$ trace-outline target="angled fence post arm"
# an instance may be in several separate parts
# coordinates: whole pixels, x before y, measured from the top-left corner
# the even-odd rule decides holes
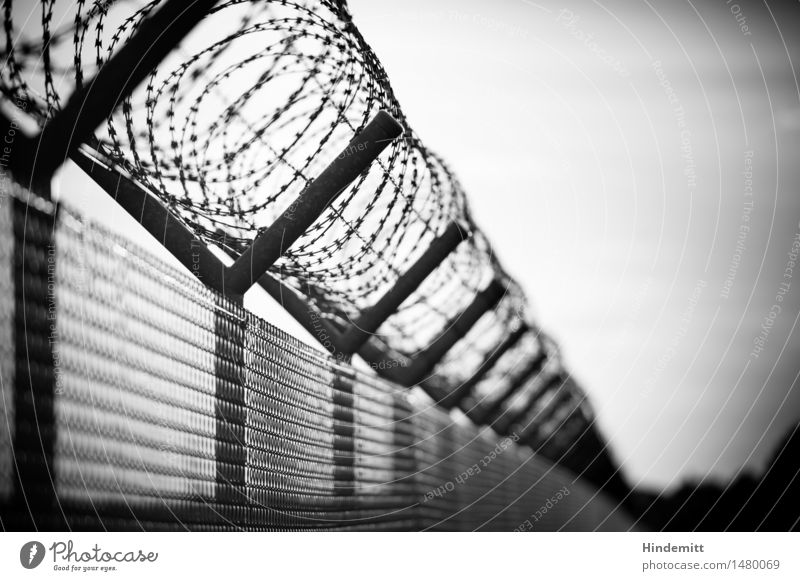
[[[134,33],[100,69],[94,78],[90,80],[72,94],[65,106],[46,124],[39,136],[35,167],[32,162],[28,170],[42,176],[51,176],[75,148],[87,141],[97,127],[109,116],[182,40],[216,4],[218,0],[166,0],[155,13],[145,19]]]
[[[211,288],[221,292],[225,267],[221,260],[182,222],[155,196],[138,184],[112,168],[106,167],[100,160],[94,159],[82,150],[72,152],[71,159],[130,215],[189,270]]]
[[[499,280],[493,280],[486,288],[478,293],[470,304],[430,346],[416,357],[412,366],[408,371],[410,379],[414,384],[420,382],[427,377],[450,349],[467,334],[483,315],[495,307],[506,292],[505,286]]]
[[[529,330],[528,326],[523,324],[504,341],[479,368],[472,376],[439,401],[439,404],[448,409],[458,407],[464,399],[470,395],[473,389],[497,363],[507,351],[519,342],[519,341]]]
[[[381,110],[350,142],[334,161],[300,193],[296,201],[276,219],[274,223],[258,235],[253,242],[229,268],[225,278],[225,293],[231,295],[242,295],[303,235],[322,213],[380,154],[392,141],[402,134],[402,126],[388,113]]]
[[[525,366],[523,371],[517,378],[491,405],[487,410],[475,418],[476,423],[485,424],[493,422],[507,401],[536,374],[540,372],[547,360],[547,355],[543,350]]]
[[[341,349],[348,354],[356,353],[379,328],[441,263],[461,242],[469,238],[470,233],[465,226],[452,221],[442,234],[433,241],[425,253],[397,280],[392,288],[371,307],[365,310],[353,324],[343,333]]]
[[[509,426],[522,423],[525,419],[533,410],[538,402],[543,396],[546,393],[556,385],[565,381],[562,373],[557,373],[546,381],[531,395],[523,408],[509,420],[508,424]]]

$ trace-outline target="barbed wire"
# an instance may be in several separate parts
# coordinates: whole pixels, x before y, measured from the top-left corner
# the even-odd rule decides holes
[[[462,221],[474,232],[470,240],[463,242],[380,329],[378,339],[397,352],[412,357],[433,341],[493,278],[509,287],[499,306],[480,321],[439,366],[440,374],[463,381],[516,326],[530,317],[524,293],[504,270],[472,218],[462,186],[443,160],[425,147],[407,121],[380,62],[353,23],[346,2],[333,0],[231,0],[219,3],[96,133],[100,151],[118,167],[160,197],[184,223],[206,242],[231,249],[240,248],[276,219],[370,119],[383,108],[404,126],[404,135],[389,145],[379,159],[344,192],[270,270],[328,316],[343,321],[353,320],[387,291],[453,219]],[[28,109],[42,125],[58,111],[69,95],[94,75],[162,1],[45,0],[37,6],[4,0],[5,63],[0,84],[4,96],[27,103]],[[526,356],[533,357],[542,347],[529,339],[500,360],[491,377],[505,376]]]

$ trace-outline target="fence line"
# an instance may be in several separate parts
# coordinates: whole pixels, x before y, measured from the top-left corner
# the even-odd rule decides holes
[[[566,486],[571,493],[536,524],[543,529],[626,529],[632,523],[610,500],[526,448],[465,421],[456,421],[420,392],[407,390],[344,364],[272,327],[185,273],[167,266],[99,225],[86,221],[66,206],[31,206],[15,195],[0,207],[0,238],[7,242],[0,280],[10,280],[12,293],[1,295],[12,317],[3,319],[0,332],[15,337],[2,356],[16,365],[2,367],[4,392],[0,415],[9,429],[0,431],[0,516],[4,528],[269,530],[322,529],[383,529],[512,530]]]

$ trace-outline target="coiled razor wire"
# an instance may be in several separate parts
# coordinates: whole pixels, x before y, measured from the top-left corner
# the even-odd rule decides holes
[[[98,148],[119,168],[158,195],[183,222],[208,243],[234,249],[250,243],[260,230],[268,227],[380,109],[388,110],[405,128],[404,135],[388,147],[379,159],[340,196],[270,270],[324,313],[341,321],[351,320],[385,293],[453,219],[461,220],[474,231],[379,330],[379,339],[395,351],[411,357],[430,343],[491,279],[500,279],[510,290],[495,311],[486,315],[439,367],[441,374],[461,382],[527,315],[526,299],[495,258],[488,242],[472,221],[461,185],[445,163],[422,144],[407,122],[380,63],[353,23],[345,1],[230,0],[219,4],[97,131]],[[33,7],[27,2],[4,0],[5,65],[1,80],[4,96],[23,102],[42,125],[57,112],[72,91],[84,85],[162,1],[45,0]],[[518,348],[512,356],[504,357],[492,374],[505,374],[522,359]],[[540,347],[526,341],[531,357]]]

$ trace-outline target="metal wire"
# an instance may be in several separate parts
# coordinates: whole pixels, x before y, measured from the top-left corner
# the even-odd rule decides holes
[[[420,392],[407,390],[341,363],[251,315],[184,272],[166,265],[112,232],[62,205],[57,213],[27,207],[16,198],[0,206],[0,237],[11,251],[0,263],[0,277],[10,294],[1,297],[15,316],[0,318],[0,334],[11,335],[17,319],[25,318],[28,327],[0,350],[4,362],[14,361],[20,376],[15,380],[7,374],[15,365],[1,367],[3,386],[10,386],[0,404],[0,522],[4,528],[31,530],[29,511],[38,529],[132,530],[298,530],[362,529],[525,530],[627,530],[633,522],[611,499],[513,441],[451,417]],[[36,390],[30,390],[29,377],[36,378]]]
[[[346,2],[329,0],[269,1],[222,1],[122,105],[97,133],[101,150],[117,165],[155,193],[205,241],[237,250],[274,221],[359,130],[381,109],[389,111],[406,128],[402,138],[392,143],[375,164],[338,198],[271,270],[322,311],[347,322],[383,295],[452,219],[460,219],[476,231],[471,240],[461,245],[379,330],[380,339],[396,351],[410,356],[427,346],[491,279],[500,279],[512,287],[499,313],[487,318],[481,333],[465,341],[477,362],[495,346],[486,339],[505,335],[518,317],[528,317],[526,299],[503,269],[470,216],[463,189],[449,167],[422,143],[405,117],[380,62],[353,23]],[[160,1],[48,0],[34,9],[31,4],[4,0],[5,62],[0,88],[6,96],[25,102],[42,125],[57,112],[70,93],[91,78],[149,15],[159,8]]]

